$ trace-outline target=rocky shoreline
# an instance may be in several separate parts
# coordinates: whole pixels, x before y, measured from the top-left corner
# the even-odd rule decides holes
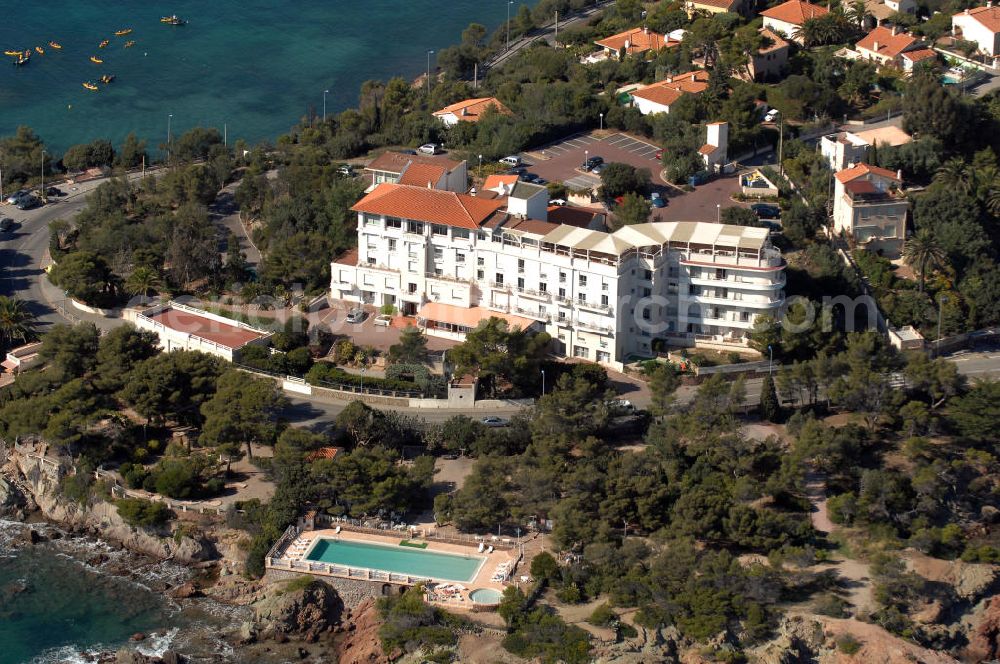
[[[59,482],[37,456],[12,452],[0,469],[0,516],[24,524],[8,539],[15,550],[25,547],[58,546],[85,567],[100,574],[130,580],[151,591],[166,596],[181,622],[190,621],[178,629],[171,626],[150,634],[134,634],[129,644],[116,649],[73,653],[71,661],[132,664],[187,662],[211,663],[255,661],[264,664],[294,661],[322,663],[340,661],[339,644],[355,628],[347,623],[352,613],[334,588],[318,581],[289,591],[289,582],[279,579],[264,581],[250,580],[242,575],[245,556],[239,542],[246,535],[219,524],[181,524],[173,531],[152,532],[131,527],[120,518],[113,503],[93,499],[84,504],[69,501],[59,493]],[[365,638],[373,643],[378,654],[377,637],[373,634]],[[349,596],[351,605],[363,598]],[[366,610],[374,611],[371,601]]]

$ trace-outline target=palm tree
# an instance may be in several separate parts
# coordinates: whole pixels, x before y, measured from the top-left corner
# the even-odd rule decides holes
[[[24,342],[33,337],[36,323],[35,316],[26,307],[24,301],[12,297],[0,296],[0,339],[5,347],[12,346],[14,341]]]
[[[917,268],[919,276],[919,291],[924,292],[925,274],[928,267],[940,266],[945,263],[946,255],[938,239],[927,229],[922,229],[906,241],[903,252],[904,258],[908,264]]]
[[[955,157],[944,163],[938,170],[935,175],[934,179],[936,183],[940,183],[949,188],[954,188],[965,193],[969,193],[973,186],[975,178],[975,174],[972,168],[961,158]]]
[[[996,180],[989,185],[986,197],[986,205],[989,212],[995,216],[1000,216],[1000,180]]]
[[[143,302],[150,291],[154,291],[162,286],[162,282],[158,273],[154,268],[146,266],[138,266],[132,273],[125,282],[125,289],[131,295],[141,297]]]
[[[864,31],[869,19],[871,16],[866,7],[864,0],[854,0],[847,8],[845,14],[846,18],[860,31]]]

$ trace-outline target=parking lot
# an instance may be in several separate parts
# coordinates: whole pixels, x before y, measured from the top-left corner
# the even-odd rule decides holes
[[[527,153],[523,157],[530,172],[550,181],[562,182],[572,189],[584,189],[601,185],[599,176],[581,171],[581,167],[588,157],[602,157],[606,163],[616,162],[626,163],[636,167],[649,169],[654,189],[661,190],[667,185],[660,176],[661,166],[655,155],[659,148],[652,144],[621,133],[602,135],[597,132],[576,135]]]

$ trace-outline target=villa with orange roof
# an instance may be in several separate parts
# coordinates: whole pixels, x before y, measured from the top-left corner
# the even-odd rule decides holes
[[[476,122],[490,109],[497,113],[504,115],[512,115],[512,112],[495,97],[478,98],[468,99],[450,105],[433,113],[433,116],[440,120],[445,126],[453,126],[461,122]]]
[[[902,55],[907,52],[924,48],[923,44],[914,36],[901,30],[897,27],[878,26],[872,30],[856,44],[857,51],[861,54],[862,58],[876,63],[880,66],[890,66],[902,69],[905,65]]]
[[[672,105],[685,94],[698,94],[704,91],[708,86],[709,72],[702,70],[697,70],[679,75],[665,78],[664,80],[634,88],[629,93],[632,98],[632,104],[644,115],[659,113],[669,113]]]
[[[463,193],[468,190],[468,175],[466,162],[453,160],[445,156],[416,154],[412,155],[399,152],[386,151],[365,166],[364,171],[370,182],[369,192],[382,183],[404,184]]]
[[[901,254],[905,237],[906,220],[909,209],[908,201],[901,191],[902,182],[899,175],[889,170],[862,163],[835,173],[834,192],[833,223],[835,232],[846,235],[854,246],[881,253],[890,258],[898,258]]]
[[[611,58],[617,59],[626,56],[655,52],[661,49],[679,46],[681,41],[671,39],[669,35],[665,35],[652,31],[645,27],[637,27],[594,42],[601,50],[597,54],[593,54],[586,59],[589,62]]]
[[[789,42],[772,30],[762,27],[759,32],[765,41],[762,47],[755,52],[748,55],[746,72],[742,71],[737,72],[737,76],[742,79],[754,81],[765,81],[778,78],[787,67],[788,63],[790,47]]]
[[[829,14],[829,10],[824,7],[799,0],[789,0],[779,5],[759,13],[763,18],[763,27],[779,34],[798,43],[803,45],[803,39],[800,34],[800,29],[807,20],[814,19]]]
[[[985,6],[968,9],[952,16],[952,32],[953,36],[977,43],[981,52],[992,57],[1000,56],[1000,6],[995,6],[990,0]]]
[[[744,6],[743,0],[687,0],[684,5],[684,8],[690,18],[698,14],[707,14],[709,15],[728,12],[733,13],[740,13]]]

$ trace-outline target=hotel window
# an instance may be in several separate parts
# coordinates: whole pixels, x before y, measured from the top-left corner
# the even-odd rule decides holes
[[[581,303],[586,303],[586,294],[584,293],[579,293],[578,296],[578,302]]]
[[[480,266],[484,266],[485,264],[485,258],[483,257],[477,257],[477,265]]]
[[[364,214],[364,226],[372,226],[376,227],[381,225],[381,218],[374,215]]]
[[[443,248],[435,246],[433,250],[434,252],[434,259],[437,260],[442,260],[443,258]]]
[[[651,295],[651,289],[649,288],[643,288],[643,297],[650,297]]]
[[[487,233],[484,231],[478,231],[477,234],[477,238],[480,240],[485,241],[487,237]]]
[[[387,217],[386,222],[386,228],[398,229],[402,228],[402,220],[398,218],[391,217]]]
[[[597,362],[610,362],[610,353],[603,351],[597,351]]]
[[[558,297],[561,298],[565,298],[566,294],[566,290],[563,288],[559,288],[558,291]]]
[[[455,238],[465,239],[469,239],[470,235],[470,231],[467,229],[452,228],[452,237]]]
[[[558,313],[558,319],[561,320],[566,320],[566,312],[560,310]]]
[[[409,283],[408,286],[408,291],[411,295],[412,294],[417,292],[417,284],[415,283]]]
[[[523,277],[519,277],[517,280],[517,285],[518,289],[522,289],[523,290],[525,286],[525,281]]]
[[[647,280],[652,280],[652,278],[653,274],[651,270],[644,270],[644,279]]]
[[[588,358],[588,348],[581,346],[574,346],[573,353],[574,357],[583,358]]]
[[[602,291],[608,291],[609,289],[609,285],[607,282],[603,282],[605,283],[602,283]]]
[[[466,254],[462,252],[456,252],[456,262],[459,263],[464,263],[466,258]]]
[[[443,272],[441,268],[436,267],[434,270],[434,275],[439,277],[443,275]]]
[[[743,311],[739,312],[739,320],[742,322],[749,322],[751,319],[751,313],[746,311]]]
[[[567,279],[567,277],[566,273],[560,271],[559,276],[559,283],[566,283]]]
[[[395,251],[397,248],[397,243],[396,239],[392,238],[388,238],[388,250],[391,251]]]
[[[608,306],[609,304],[609,299],[607,295],[601,295],[601,305],[604,306]]]
[[[447,226],[439,224],[432,224],[432,234],[435,235],[444,236],[448,234],[448,230]]]
[[[650,309],[647,307],[642,310],[642,316],[643,320],[650,320],[651,316]]]
[[[538,308],[539,315],[544,316],[546,315],[546,307],[543,305],[539,305]]]
[[[504,282],[504,277],[503,273],[498,272],[496,273],[495,274],[495,283],[502,285]]]
[[[477,279],[479,280],[483,280],[484,278],[484,270],[477,270]]]
[[[539,285],[539,292],[544,293],[548,292],[547,291],[547,283],[545,282],[540,282]]]
[[[376,263],[376,259],[373,257],[368,257],[367,259],[367,263],[370,265],[375,265]]]
[[[518,271],[519,273],[523,273],[525,269],[525,261],[522,259],[518,259]]]
[[[587,276],[585,275],[579,275],[579,286],[584,287],[588,286],[587,285]]]
[[[406,232],[413,234],[423,235],[424,231],[424,227],[423,223],[419,222],[411,221],[407,221],[407,225]]]

